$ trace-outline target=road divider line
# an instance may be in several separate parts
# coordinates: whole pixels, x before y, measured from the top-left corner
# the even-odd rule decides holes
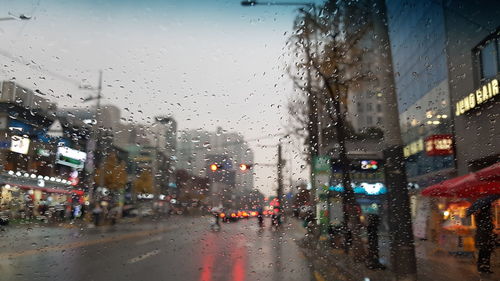
[[[160,253],[160,250],[154,250],[149,252],[134,258],[128,260],[127,263],[132,264],[143,260],[152,256],[154,256]]]
[[[164,238],[161,236],[158,236],[154,237],[146,239],[141,240],[136,242],[135,244],[138,245],[142,245],[154,242],[160,241]]]
[[[319,272],[315,271],[313,272],[315,273],[313,273],[316,280],[317,281],[326,281],[326,280]]]
[[[175,226],[158,229],[142,231],[138,231],[130,233],[102,238],[93,240],[82,241],[65,244],[46,247],[42,248],[26,250],[15,252],[0,253],[0,259],[21,257],[56,251],[60,251],[78,248],[100,244],[105,243],[120,241],[124,240],[152,235],[173,230],[179,228],[179,226]]]

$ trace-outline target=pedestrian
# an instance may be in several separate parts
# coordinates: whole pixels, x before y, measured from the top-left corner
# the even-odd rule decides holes
[[[220,216],[219,212],[215,212],[214,214],[215,218],[215,225],[216,223],[217,227],[220,227],[220,222],[219,224],[220,220]]]
[[[495,235],[493,232],[493,227],[491,209],[491,204],[488,204],[480,209],[475,215],[476,225],[477,226],[475,238],[476,246],[478,248],[477,269],[479,273],[485,273],[489,274],[493,273],[490,269],[490,259],[491,255],[494,250],[495,246]]]
[[[263,227],[264,225],[263,209],[260,205],[257,210],[258,222],[259,227]]]
[[[215,231],[219,231],[221,227],[220,224],[220,215],[218,210],[214,210],[213,209],[212,214],[214,217],[214,221],[211,225],[211,230]]]
[[[315,223],[315,218],[314,213],[312,210],[308,210],[304,222],[304,226],[306,227],[307,231],[308,234],[312,234],[314,229]]]
[[[385,269],[386,267],[380,263],[379,258],[379,247],[378,232],[378,228],[380,224],[380,217],[376,214],[369,214],[367,221],[367,230],[368,244],[367,267],[370,269]]]
[[[119,206],[112,207],[108,214],[109,219],[110,218],[112,226],[113,225],[115,225],[119,217],[119,213],[120,209]]]
[[[95,227],[96,226],[98,226],[100,221],[100,217],[103,211],[100,205],[100,204],[97,203],[92,211],[93,219]]]

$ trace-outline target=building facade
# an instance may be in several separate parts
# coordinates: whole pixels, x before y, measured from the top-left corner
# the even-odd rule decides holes
[[[408,179],[413,187],[422,188],[456,175],[452,140],[453,133],[446,48],[447,39],[445,29],[444,13],[440,2],[428,0],[418,1],[399,1],[387,0],[388,26],[394,71],[395,87],[398,100],[399,119],[404,149]],[[432,149],[435,143],[441,143],[447,148],[438,150]]]
[[[180,132],[178,140],[177,160],[176,169],[184,169],[190,173],[197,176],[207,177],[209,174],[208,168],[211,157],[216,155],[220,156],[222,155],[231,160],[231,170],[239,170],[238,167],[241,164],[253,164],[253,152],[240,134],[235,132],[226,132],[220,127],[214,132],[209,132],[201,130],[190,130]],[[253,172],[248,170],[235,173],[235,184],[236,188],[249,190],[253,189]]]
[[[56,104],[47,99],[40,96],[36,92],[10,81],[2,81],[0,85],[0,133],[0,158],[2,165],[0,172],[0,207],[9,209],[13,217],[19,216],[31,218],[46,211],[64,213],[67,209],[71,210],[77,206],[81,207],[84,200],[84,194],[87,190],[86,182],[88,175],[84,169],[87,163],[87,146],[89,142],[91,129],[89,125],[72,116],[61,117],[56,114],[57,109]]]
[[[445,22],[449,43],[446,49],[448,55],[450,92],[452,115],[455,126],[456,155],[458,175],[462,175],[482,169],[500,161],[500,109],[499,85],[500,75],[500,9],[497,1],[469,1],[451,1],[444,4]]]

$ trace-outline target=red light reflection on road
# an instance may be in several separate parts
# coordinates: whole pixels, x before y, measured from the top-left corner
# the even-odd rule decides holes
[[[206,242],[207,248],[204,250],[205,254],[203,255],[202,262],[202,268],[199,281],[212,281],[214,262],[215,264],[215,256],[214,247],[217,239],[216,235],[211,234],[207,236],[207,238]]]
[[[244,247],[245,239],[240,239],[242,238],[240,235],[239,239],[240,238],[235,244],[233,250],[231,254],[231,258],[234,260],[232,271],[232,280],[235,281],[244,281],[246,276],[246,271],[247,253],[245,245]]]

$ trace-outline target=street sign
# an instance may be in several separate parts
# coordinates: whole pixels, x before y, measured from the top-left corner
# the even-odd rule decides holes
[[[330,161],[330,157],[326,156],[318,156],[314,158],[314,172],[317,173],[322,173],[329,172],[331,168]]]

